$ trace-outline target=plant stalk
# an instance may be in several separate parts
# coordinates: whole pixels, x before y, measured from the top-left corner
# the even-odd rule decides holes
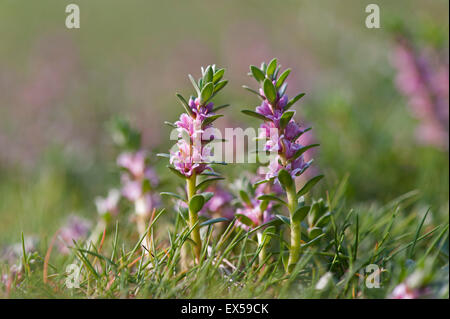
[[[290,239],[290,246],[288,264],[288,273],[292,272],[299,259],[300,255],[301,245],[301,226],[300,222],[296,223],[293,219],[293,216],[298,206],[297,201],[297,196],[295,186],[294,184],[285,191],[287,191],[288,207],[290,215],[290,226],[291,230]]]
[[[196,225],[198,218],[198,212],[192,211],[189,207],[189,226],[193,229],[191,233],[191,237],[194,243],[194,250],[196,258],[198,263],[200,263],[201,253],[201,244],[199,224]],[[191,177],[187,179],[187,186],[188,204],[191,199],[196,193],[196,183],[197,177],[194,171]]]

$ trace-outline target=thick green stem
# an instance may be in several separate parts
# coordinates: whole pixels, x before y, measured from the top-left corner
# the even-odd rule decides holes
[[[294,222],[293,216],[298,206],[296,192],[295,188],[295,184],[294,184],[285,191],[287,191],[288,207],[290,215],[291,232],[290,239],[290,243],[291,241],[290,247],[288,265],[288,271],[292,272],[299,259],[300,255],[301,245],[301,226],[300,222]]]
[[[193,229],[191,233],[191,237],[194,243],[194,250],[197,262],[200,262],[201,254],[201,242],[199,226],[197,223],[198,219],[198,213],[189,209],[189,226]],[[197,178],[194,172],[191,177],[187,179],[187,187],[188,203],[191,199],[196,193],[196,182]]]

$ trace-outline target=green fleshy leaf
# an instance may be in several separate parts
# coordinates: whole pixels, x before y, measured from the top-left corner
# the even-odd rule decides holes
[[[258,181],[255,183],[254,182],[254,186],[257,186],[261,184],[267,183],[273,181],[274,178],[269,178],[271,179],[266,179]]]
[[[308,242],[304,244],[301,244],[301,247],[304,248],[308,247],[319,240],[321,238],[325,236],[325,233],[322,233],[316,237]]]
[[[290,74],[291,70],[292,69],[286,69],[280,76],[277,81],[276,84],[276,88],[279,89],[286,79],[289,74]]]
[[[184,207],[180,205],[178,208],[178,211],[180,215],[186,223],[189,219],[189,213],[188,208]]]
[[[272,77],[276,69],[277,65],[277,60],[278,59],[274,58],[269,63],[267,67],[267,69],[266,73],[269,78],[273,78]]]
[[[192,117],[194,114],[194,113],[190,107],[188,103],[181,94],[177,93],[176,94],[176,95],[180,101],[186,112],[188,114]]]
[[[285,84],[282,84],[278,91],[279,92],[279,96],[283,96],[285,94],[287,87],[287,83],[283,83]]]
[[[313,227],[313,228],[308,229],[308,232],[309,238],[313,239],[316,238],[323,233],[323,230],[321,228],[317,227]]]
[[[213,81],[213,70],[211,66],[210,65],[206,68],[205,73],[203,79],[205,84]]]
[[[221,89],[223,89],[228,82],[228,80],[224,80],[222,81],[221,81],[214,85],[214,95],[218,93]]]
[[[280,119],[280,128],[283,129],[284,129],[295,114],[295,111],[286,111],[288,112],[284,112]]]
[[[218,82],[223,76],[225,72],[225,69],[220,69],[216,71],[213,77],[213,80],[212,80],[214,84]]]
[[[285,205],[287,205],[287,203],[283,200],[274,195],[270,194],[264,194],[266,195],[262,195],[257,198],[258,200],[262,200],[275,201]]]
[[[168,196],[173,198],[178,199],[184,202],[187,201],[183,197],[175,193],[169,192],[161,192],[160,195],[163,196]]]
[[[305,133],[311,130],[312,128],[310,127],[308,128],[307,128],[301,131],[297,136],[293,138],[294,142],[296,140]]]
[[[316,221],[315,226],[319,227],[323,227],[327,225],[329,222],[331,218],[331,212],[328,212],[323,215]]]
[[[220,174],[212,171],[205,171],[203,172],[199,175],[206,176],[217,176],[217,177],[221,176]]]
[[[264,241],[267,246],[268,240],[271,237],[276,237],[279,235],[276,232],[276,227],[274,226],[270,226],[265,229],[264,228],[263,235],[263,243]]]
[[[279,219],[284,223],[290,226],[290,219],[287,217],[283,215],[278,214],[275,216]]]
[[[260,70],[260,69],[255,66],[251,65],[250,68],[251,73],[255,79],[259,82],[260,82],[264,81],[265,77],[265,76],[264,72]]]
[[[196,186],[196,190],[202,190],[204,189],[213,182],[216,181],[220,180],[224,180],[226,178],[220,177],[216,177],[212,178],[204,180],[201,182]]]
[[[194,212],[197,213],[202,209],[205,203],[205,199],[203,195],[199,194],[198,195],[194,195],[189,202],[189,209]]]
[[[272,82],[272,81],[266,78],[264,81],[263,86],[263,90],[266,97],[271,104],[273,104],[276,102],[277,94],[275,87]]]
[[[309,180],[300,190],[297,194],[297,196],[300,196],[305,194],[317,183],[325,176],[321,175],[318,175]]]
[[[259,96],[262,99],[264,99],[264,96],[263,96],[257,91],[245,85],[242,86],[242,87],[250,92],[255,94]]]
[[[269,204],[269,201],[261,201],[260,206],[260,211],[263,212],[266,210]]]
[[[196,91],[198,96],[200,96],[200,94],[201,92],[199,87],[192,75],[189,74],[188,76],[193,86]]]
[[[308,150],[315,147],[320,146],[320,144],[310,144],[312,145],[308,145],[299,149],[290,160],[294,160],[300,156]]]
[[[308,224],[310,225],[314,225],[315,221],[320,218],[320,217],[322,213],[322,209],[323,205],[322,204],[319,199],[319,201],[314,201],[312,205],[311,206],[310,214],[308,216]]]
[[[272,78],[275,79],[277,79],[277,77],[281,68],[281,65],[279,65],[277,66]]]
[[[295,103],[306,94],[304,93],[300,93],[302,94],[299,94],[289,101],[285,107],[284,110],[287,110]]]
[[[222,114],[214,114],[216,115],[212,115],[205,118],[202,124],[202,126],[203,128],[210,124],[219,118],[225,116]]]
[[[241,112],[245,114],[253,117],[259,119],[266,121],[268,119],[265,116],[254,111],[250,110],[241,110]]]
[[[168,165],[167,167],[176,175],[184,179],[186,179],[186,176],[181,173],[176,169],[173,167]]]
[[[261,69],[265,74],[267,70],[267,66],[265,62],[262,62],[261,65],[260,69]]]
[[[304,166],[304,167],[301,171],[296,174],[296,176],[300,176],[301,175],[310,167],[311,167],[311,165],[314,161],[312,158],[311,160],[307,162]]]
[[[310,210],[310,207],[308,206],[302,206],[295,211],[293,215],[293,220],[295,223],[299,223],[304,220],[304,219],[307,215]]]
[[[159,157],[170,158],[170,154],[164,153],[157,153],[156,156]]]
[[[164,125],[165,124],[173,128],[177,128],[177,126],[173,123],[166,121],[164,121]]]
[[[214,108],[213,108],[211,112],[215,113],[216,112],[219,110],[230,106],[230,104],[226,104],[218,106]]]
[[[211,219],[204,222],[200,224],[200,227],[202,227],[210,225],[221,222],[225,222],[230,221],[226,218],[222,217],[219,218]]]
[[[242,214],[235,214],[236,218],[242,223],[246,225],[251,227],[252,226],[254,225],[253,221],[248,217]]]
[[[247,193],[244,190],[240,190],[239,193],[240,196],[243,201],[249,205],[252,205],[250,198]]]
[[[209,201],[214,195],[214,193],[212,192],[204,192],[200,194],[198,194],[204,197],[205,203]]]
[[[283,169],[281,169],[278,174],[278,178],[282,186],[286,189],[291,188],[294,183],[294,182],[291,176],[287,170]]]
[[[200,103],[203,104],[207,102],[211,97],[213,93],[214,89],[214,87],[213,83],[210,82],[204,86],[201,92],[200,97]]]

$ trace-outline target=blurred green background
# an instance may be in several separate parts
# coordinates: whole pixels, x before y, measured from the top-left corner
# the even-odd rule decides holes
[[[346,198],[351,203],[381,205],[411,190],[418,189],[421,195],[418,204],[423,212],[431,205],[433,223],[448,221],[448,151],[418,143],[414,132],[419,121],[410,114],[407,101],[397,90],[394,81],[396,72],[391,62],[394,40],[389,24],[399,23],[408,31],[418,48],[431,47],[441,51],[448,57],[448,1],[376,1],[381,11],[381,29],[367,29],[365,7],[374,1],[293,1],[230,0],[226,1],[150,1],[138,0],[116,1],[107,0],[48,1],[0,0],[0,245],[19,241],[21,232],[50,238],[69,213],[95,217],[94,196],[105,195],[110,186],[117,184],[118,176],[115,167],[115,151],[105,124],[115,115],[126,117],[142,132],[145,149],[167,152],[172,143],[168,138],[169,128],[163,124],[163,120],[174,122],[182,111],[173,93],[180,92],[187,96],[192,90],[186,74],[199,75],[201,66],[214,63],[227,68],[226,77],[231,81],[216,102],[231,103],[219,125],[245,127],[258,125],[239,112],[243,107],[256,106],[257,100],[240,85],[256,86],[247,75],[248,66],[277,57],[282,65],[292,69],[288,90],[289,97],[301,91],[308,93],[297,105],[296,121],[311,125],[320,149],[314,156],[317,169],[325,173],[327,179],[315,192],[322,195],[348,175],[349,185]],[[81,28],[69,30],[65,26],[65,6],[73,2],[81,7]],[[230,165],[224,173],[231,180],[247,167]],[[168,175],[164,160],[154,160],[161,176]]]

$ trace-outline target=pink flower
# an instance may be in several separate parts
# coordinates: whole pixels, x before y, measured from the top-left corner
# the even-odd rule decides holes
[[[183,137],[183,131],[185,131],[192,140],[197,140],[195,139],[201,138],[201,133],[203,133],[202,124],[202,122],[199,117],[193,118],[186,114],[186,113],[182,113],[179,121],[175,122],[175,124],[178,128],[177,129],[179,133],[179,138]]]
[[[302,145],[298,144],[300,143],[292,142],[286,139],[282,139],[282,142],[284,146],[284,151],[286,159],[290,159],[294,156],[296,152],[302,148]]]
[[[291,175],[294,178],[307,167],[308,164],[304,162],[303,156],[299,156],[299,157],[293,160],[288,162],[285,166],[281,165],[279,156],[277,156],[271,160],[268,167],[268,171],[266,174],[266,179],[276,178],[278,176],[278,172],[283,168],[287,170]]]
[[[265,144],[264,150],[273,152],[277,152],[282,149],[282,146],[281,141],[278,134],[279,133],[278,129],[273,122],[265,122],[261,124],[260,128],[262,129],[260,132],[259,138],[263,139],[267,139],[266,143]]]
[[[215,217],[223,217],[231,220],[234,216],[234,209],[232,208],[230,203],[233,199],[233,195],[227,191],[223,188],[217,185],[208,187],[205,191],[208,192],[213,192],[214,196],[206,203],[200,212],[200,214],[205,215],[210,214]]]
[[[153,208],[158,206],[159,204],[159,198],[154,195],[147,192],[140,197],[135,200],[135,211],[137,215],[146,215],[150,213],[153,209]]]
[[[263,100],[260,106],[256,107],[256,112],[262,115],[267,117],[273,115],[273,112],[271,107],[267,101],[268,100]]]
[[[238,208],[235,213],[248,217],[254,226],[252,227],[247,225],[238,219],[237,220],[237,225],[248,231],[252,229],[267,223],[276,218],[272,212],[274,204],[271,202],[269,203],[263,212],[261,212],[261,201],[257,199],[260,196],[266,194],[273,194],[280,195],[283,191],[280,185],[274,184],[265,183],[259,185],[256,187],[254,197],[252,198],[250,203],[243,203],[243,208]]]
[[[73,241],[77,241],[82,239],[86,237],[90,230],[91,226],[91,222],[87,220],[74,215],[68,217],[66,225],[60,229],[59,237],[61,241],[58,246],[59,249],[62,254],[67,254],[70,252],[69,247],[73,245]]]
[[[278,172],[284,167],[280,164],[280,160],[279,156],[277,156],[271,160],[268,166],[268,171],[266,175],[266,179],[269,179],[274,178],[278,176]]]
[[[130,201],[134,203],[135,207],[135,213],[139,215],[149,215],[153,208],[159,205],[159,199],[147,189],[145,189],[145,185],[150,184],[150,187],[158,186],[159,180],[154,170],[146,165],[146,161],[147,157],[144,150],[140,150],[134,153],[122,153],[117,160],[118,165],[127,169],[126,173],[122,174],[121,178],[122,186],[122,195]]]
[[[210,158],[210,147],[204,147],[199,143],[194,143],[198,145],[192,145],[181,138],[177,143],[178,149],[176,152],[171,153],[170,162],[179,172],[188,177],[192,176],[192,175],[195,170],[196,174],[201,174],[205,170],[210,168],[207,164]]]
[[[96,197],[95,202],[96,207],[99,214],[102,215],[109,213],[116,215],[118,211],[118,207],[117,206],[120,199],[120,192],[116,189],[111,189],[108,193],[107,197],[105,198],[100,197]]]
[[[279,99],[278,103],[278,107],[281,109],[284,109],[288,102],[288,98],[287,94],[285,94]]]
[[[407,38],[398,36],[393,56],[393,63],[397,70],[397,74],[395,80],[398,90],[408,99],[408,103],[414,116],[418,118],[421,123],[417,130],[417,137],[420,142],[437,146],[444,149],[448,149],[449,108],[448,73],[448,62],[442,61],[437,57],[426,55],[421,52],[417,52]]]
[[[215,139],[215,134],[206,129],[211,128],[214,119],[212,111],[214,106],[213,102],[207,102],[212,98],[226,85],[227,81],[220,81],[223,75],[224,69],[218,71],[214,65],[202,70],[202,78],[194,86],[198,94],[197,98],[191,97],[188,102],[181,96],[178,96],[186,109],[186,113],[181,114],[179,121],[175,123],[178,133],[179,140],[176,145],[176,150],[170,150],[170,162],[174,168],[186,177],[190,177],[196,174],[200,174],[207,169],[212,169],[208,166],[211,156],[211,149],[206,142],[210,142]],[[212,80],[216,77],[215,81]]]
[[[236,223],[237,225],[247,231],[260,226],[264,224],[269,222],[276,217],[267,209],[263,212],[261,212],[260,205],[255,205],[257,206],[240,208],[236,209],[236,214],[240,214],[249,218],[253,225],[250,226],[242,222],[238,219]]]
[[[201,105],[200,103],[200,99],[195,97],[194,101],[191,97],[188,103],[192,110],[201,121],[203,121],[207,115],[211,113],[213,107],[213,103],[212,102],[205,104],[207,105]]]
[[[133,153],[127,152],[120,154],[117,160],[117,165],[126,169],[134,176],[137,177],[144,175],[145,167],[145,162],[146,156],[145,151],[141,150],[139,152]]]
[[[127,198],[128,200],[133,201],[137,200],[142,194],[142,183],[141,181],[131,180],[130,181],[128,177],[124,177],[123,180],[127,180],[128,181],[123,181],[124,185],[123,184],[122,192],[123,196]]]
[[[395,287],[395,288],[389,297],[389,299],[418,299],[421,295],[420,291],[417,289],[412,289],[408,287],[405,283],[402,283]]]
[[[297,137],[300,136],[298,135],[304,131],[296,124],[294,120],[291,120],[287,125],[284,132],[285,137],[289,140],[293,140]]]
[[[259,92],[263,99],[262,103],[256,108],[256,112],[264,116],[265,120],[261,127],[260,138],[266,139],[265,145],[264,149],[271,152],[275,152],[278,156],[272,158],[269,165],[266,178],[277,178],[278,173],[281,169],[285,169],[294,177],[303,172],[306,165],[302,154],[296,157],[296,153],[303,146],[296,141],[303,131],[297,123],[292,118],[295,114],[290,114],[291,118],[288,123],[281,122],[283,115],[285,115],[288,98],[284,89],[276,88],[277,79],[272,77],[272,83],[276,91],[276,98],[270,101],[264,96],[264,88],[260,88]],[[284,82],[283,86],[288,84]],[[271,74],[266,76],[272,76]]]

